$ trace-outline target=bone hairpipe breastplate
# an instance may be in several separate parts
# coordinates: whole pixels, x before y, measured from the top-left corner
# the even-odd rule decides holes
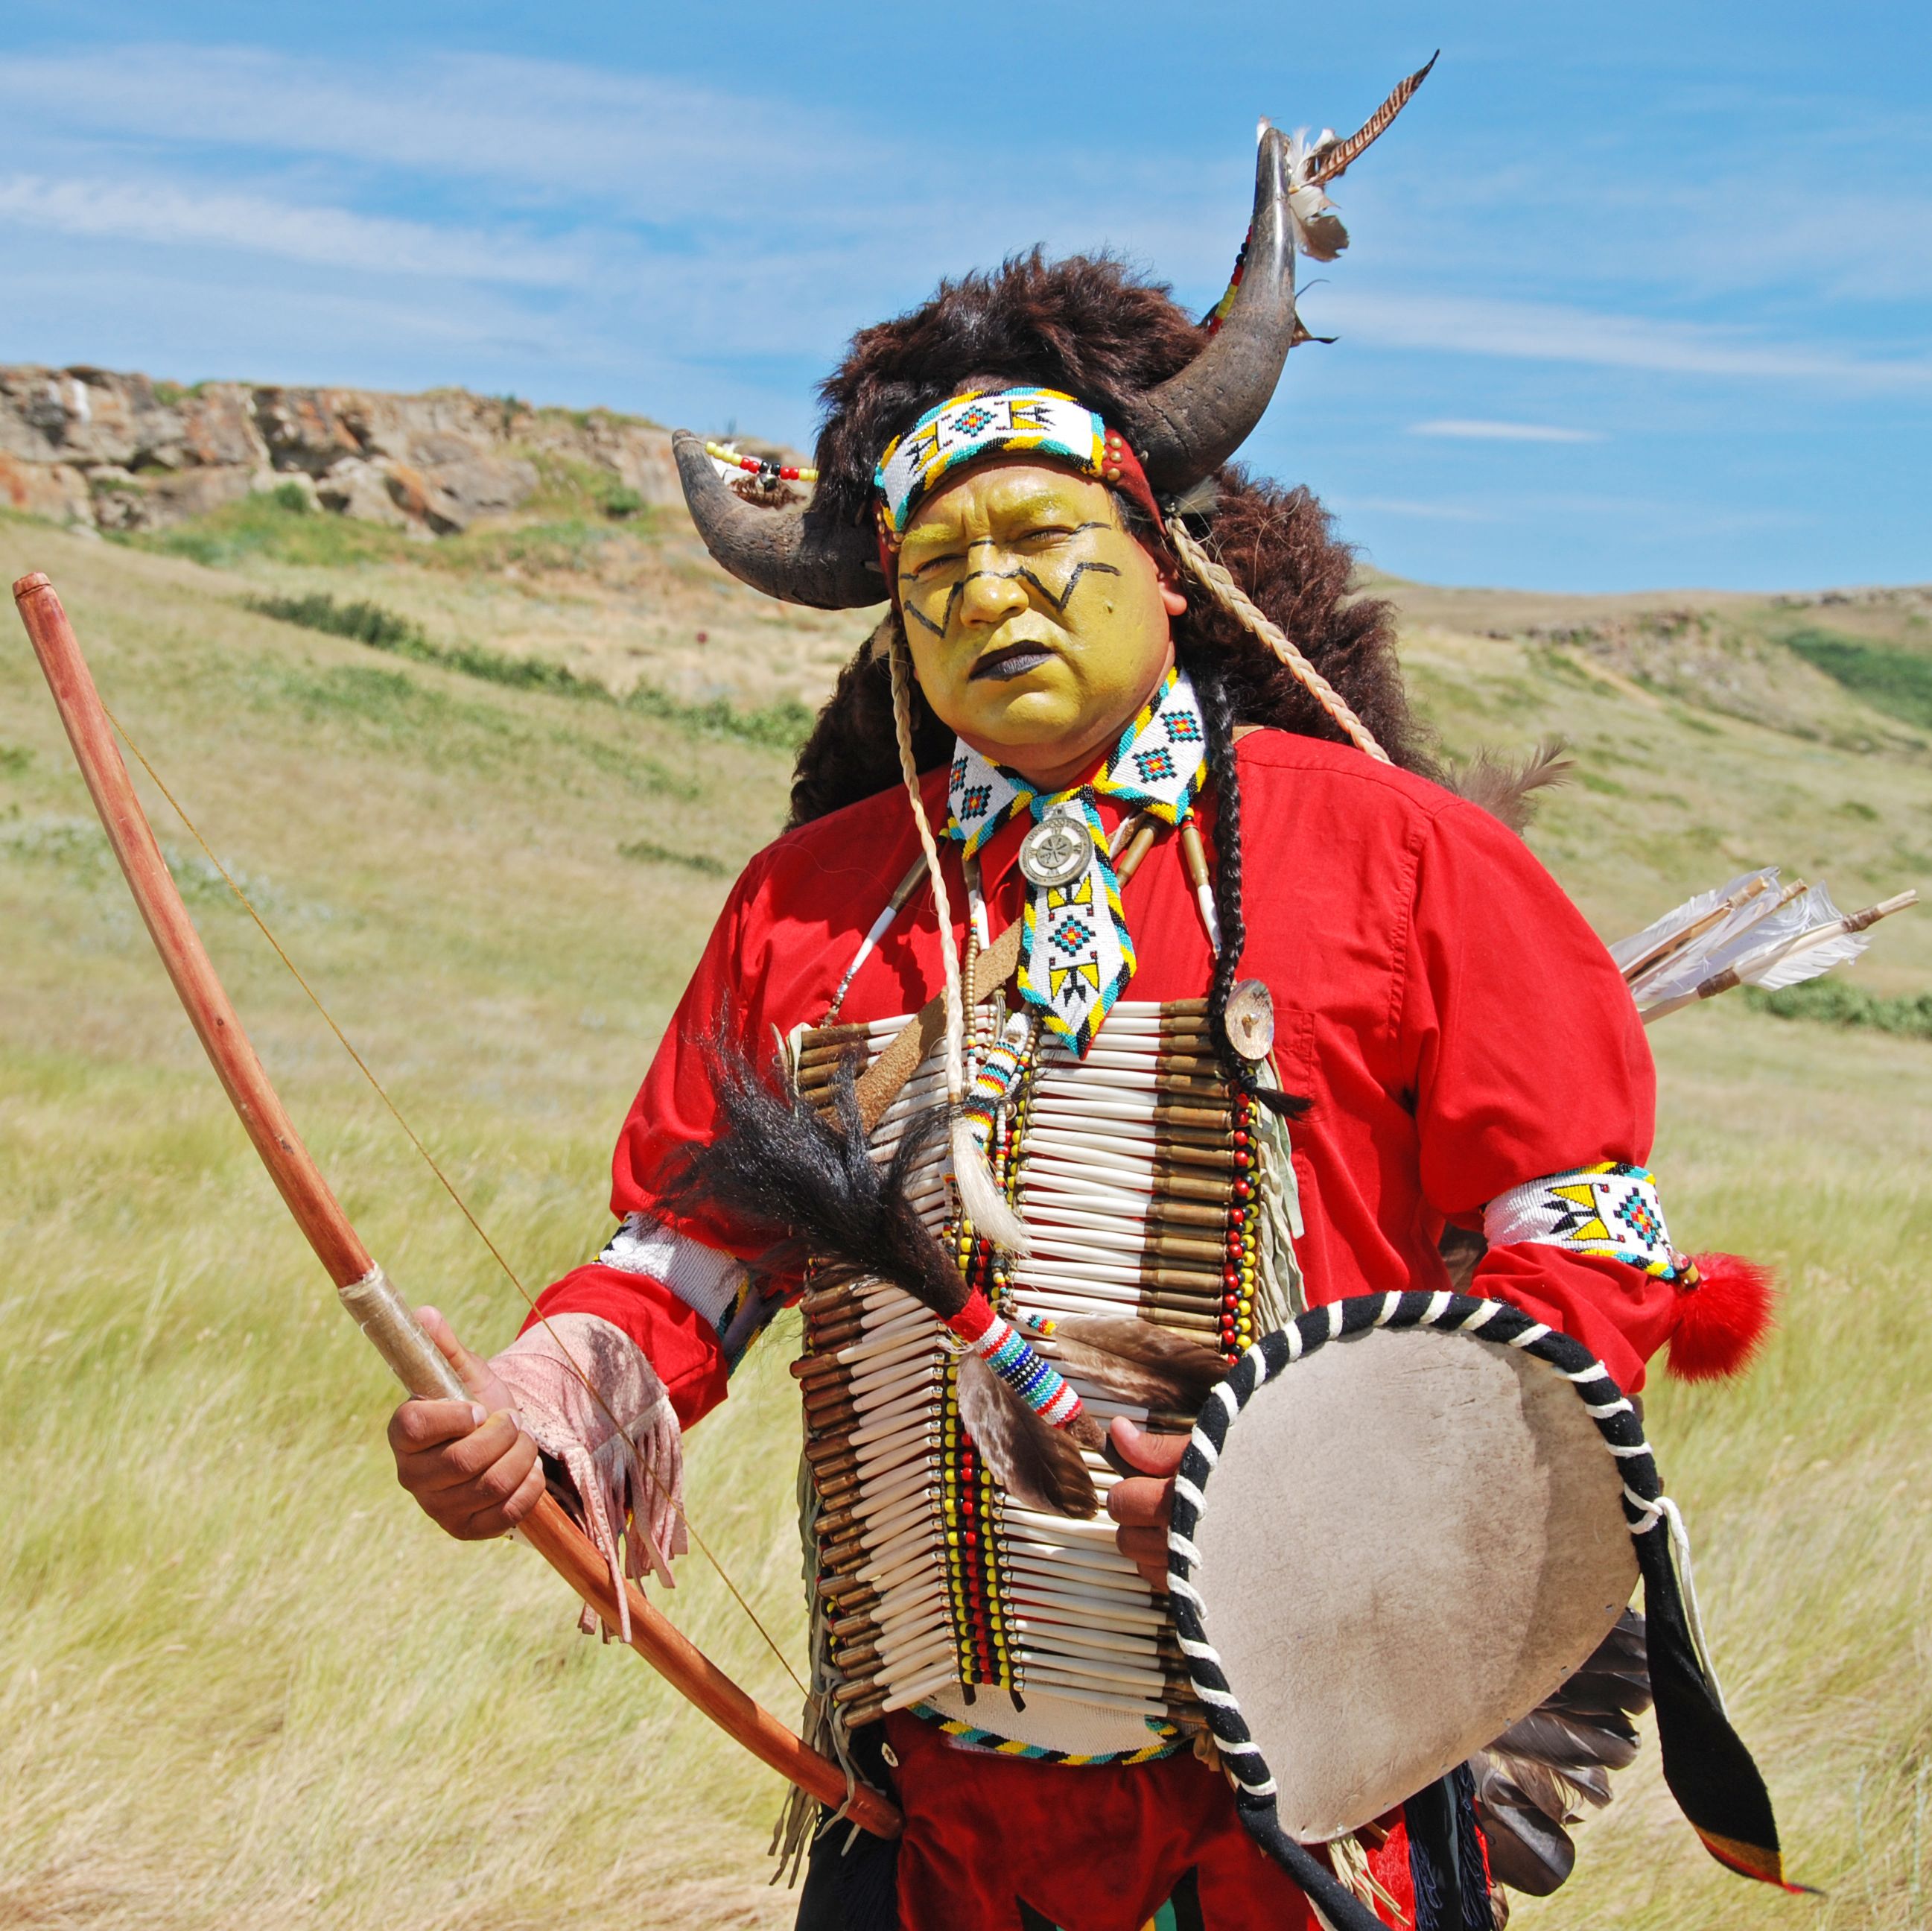
[[[1199,1725],[1166,1606],[1116,1548],[1110,1518],[1081,1521],[1022,1506],[988,1472],[958,1419],[956,1344],[926,1310],[896,1286],[814,1266],[803,1304],[808,1541],[817,1565],[814,1671],[846,1725],[908,1707],[1033,1752],[1087,1758],[1161,1753]],[[1040,1045],[992,1131],[992,1165],[1030,1229],[1033,1252],[1015,1257],[959,1237],[942,1137],[913,1182],[914,1203],[973,1283],[1049,1359],[1054,1318],[1093,1314],[1150,1320],[1232,1355],[1298,1305],[1292,1173],[1283,1132],[1228,1089],[1209,1043],[1204,1002],[1119,1004],[1083,1062],[1052,1042]],[[868,1064],[907,1022],[902,1017],[802,1032],[793,1041],[796,1077],[807,1096],[825,1096],[840,1056],[860,1047]],[[911,1116],[945,1100],[936,1053],[909,1080],[880,1119],[869,1143],[875,1159],[888,1158]],[[1068,1375],[1090,1413],[1183,1430],[1192,1416],[1149,1415]],[[980,1047],[1000,1036],[1006,1015],[998,1005],[980,1010]],[[1092,1455],[1088,1462],[1102,1495],[1118,1477]]]

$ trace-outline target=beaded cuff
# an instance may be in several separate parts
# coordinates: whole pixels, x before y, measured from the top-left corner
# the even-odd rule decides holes
[[[782,1304],[736,1257],[666,1227],[646,1213],[628,1215],[598,1258],[601,1264],[656,1279],[709,1323],[718,1336],[728,1373],[746,1351]]]
[[[1082,1414],[1084,1407],[1074,1390],[1006,1317],[993,1311],[982,1295],[976,1293],[948,1325],[1030,1408],[1054,1428],[1065,1428]]]
[[[1492,1248],[1521,1244],[1552,1244],[1581,1254],[1615,1259],[1660,1279],[1676,1279],[1689,1263],[1671,1245],[1653,1176],[1646,1168],[1623,1163],[1606,1162],[1530,1181],[1496,1197],[1484,1209],[1483,1234]]]

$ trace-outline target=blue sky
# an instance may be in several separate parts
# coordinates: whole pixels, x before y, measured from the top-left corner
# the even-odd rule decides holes
[[[1932,579],[1928,429],[1932,429],[1932,23],[1903,4],[1442,5],[1364,0],[1354,7],[984,0],[968,7],[596,5],[95,5],[0,0],[0,361],[88,362],[163,374],[413,388],[445,383],[808,440],[816,383],[853,329],[914,303],[940,277],[1028,245],[1119,250],[1204,308],[1220,293],[1245,220],[1255,119],[1346,131],[1438,46],[1442,61],[1398,127],[1335,191],[1354,245],[1332,268],[1306,264],[1304,315],[1337,344],[1300,349],[1247,455],[1262,470],[1314,486],[1376,565],[1422,579],[1570,589],[1798,586]]]

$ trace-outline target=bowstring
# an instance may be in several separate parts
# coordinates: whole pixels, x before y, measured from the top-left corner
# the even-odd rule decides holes
[[[416,1151],[555,1344],[566,1365],[632,1452],[633,1466],[643,1469],[676,1520],[682,1521],[691,1544],[703,1555],[802,1697],[810,1695],[782,1650],[715,1552],[699,1533],[684,1505],[675,1497],[608,1404],[510,1263],[310,984],[146,755],[104,701],[102,708],[110,722],[301,989]]]

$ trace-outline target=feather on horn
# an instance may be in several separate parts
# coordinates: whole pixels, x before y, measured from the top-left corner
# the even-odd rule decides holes
[[[1324,143],[1314,152],[1311,183],[1319,187],[1337,179],[1390,126],[1432,69],[1440,56],[1439,48],[1425,65],[1399,83],[1362,127],[1346,140]]]
[[[1294,259],[1298,236],[1318,259],[1330,259],[1347,241],[1338,221],[1322,220],[1328,206],[1319,191],[1355,160],[1393,123],[1436,63],[1431,62],[1400,83],[1359,131],[1343,141],[1328,140],[1311,149],[1264,123],[1259,140],[1253,213],[1240,269],[1239,287],[1207,346],[1190,365],[1149,393],[1138,406],[1131,431],[1144,468],[1156,493],[1178,494],[1216,471],[1247,439],[1273,397],[1288,352],[1298,341],[1314,339],[1300,326],[1295,306]]]

